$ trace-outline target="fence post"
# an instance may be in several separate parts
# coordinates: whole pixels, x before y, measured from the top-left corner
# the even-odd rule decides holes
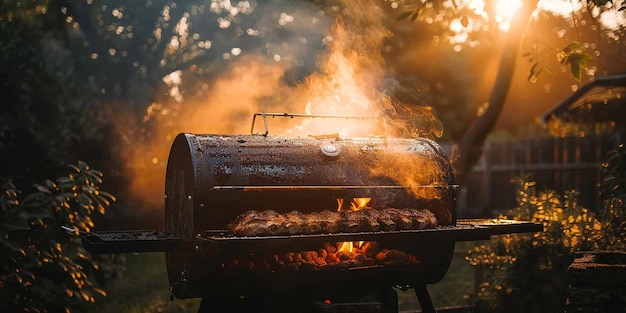
[[[492,167],[492,157],[491,142],[487,141],[484,145],[483,155],[484,169],[485,199],[485,205],[482,210],[482,217],[490,216],[493,212],[492,208],[493,204],[492,184],[493,180]]]

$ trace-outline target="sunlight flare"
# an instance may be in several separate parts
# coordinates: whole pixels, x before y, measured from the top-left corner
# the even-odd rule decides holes
[[[496,6],[496,15],[495,19],[498,24],[498,28],[502,31],[506,32],[509,30],[511,22],[517,12],[521,6],[521,2],[518,0],[498,0]]]

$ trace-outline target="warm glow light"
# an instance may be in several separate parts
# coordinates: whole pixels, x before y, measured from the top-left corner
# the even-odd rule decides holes
[[[369,203],[371,199],[372,198],[354,198],[351,203],[351,208],[353,211],[357,211],[361,209],[366,207]]]
[[[489,21],[494,21],[497,25],[498,29],[507,33],[511,22],[517,11],[521,6],[520,0],[497,0],[495,4],[495,12],[488,12],[486,1],[482,0],[457,0],[457,6],[470,10],[474,13],[475,17],[462,16],[451,21],[449,27],[452,34],[448,39],[449,43],[455,46],[455,51],[459,52],[463,49],[459,44],[467,43],[469,38],[470,33],[483,30],[488,27]]]
[[[338,251],[343,252],[347,252],[351,253],[353,250],[353,242],[342,242],[338,243]]]
[[[520,0],[498,0],[496,6],[496,13],[497,11],[496,21],[500,30],[504,31],[508,31],[511,22],[517,11],[521,6]]]
[[[343,205],[344,199],[342,198],[337,198],[337,200],[338,206],[337,211],[341,211]]]
[[[129,125],[133,125],[133,117],[118,118],[116,128],[128,144],[125,157],[127,173],[132,176],[132,193],[156,208],[163,204],[165,167],[172,137],[181,132],[208,134],[248,134],[250,130],[249,118],[256,112],[282,112],[321,115],[375,117],[372,119],[307,118],[293,122],[271,121],[270,135],[276,135],[307,138],[334,134],[339,138],[383,136],[414,137],[420,134],[441,134],[442,124],[424,126],[393,119],[378,118],[397,111],[396,103],[382,89],[390,81],[381,50],[392,33],[385,28],[388,17],[375,1],[357,1],[343,0],[337,22],[328,28],[317,10],[295,14],[299,10],[287,9],[274,21],[280,29],[299,27],[307,21],[312,21],[310,26],[326,33],[323,42],[328,53],[315,56],[315,70],[295,86],[286,83],[295,61],[303,58],[298,53],[309,49],[309,37],[302,37],[297,41],[304,49],[273,49],[272,45],[265,45],[264,53],[258,55],[244,49],[239,44],[222,42],[227,36],[215,41],[206,40],[192,31],[193,24],[187,15],[170,22],[170,6],[165,6],[162,12],[162,21],[153,32],[154,40],[168,44],[168,51],[159,66],[169,68],[173,56],[194,45],[203,51],[220,47],[219,56],[230,62],[223,74],[201,83],[202,88],[192,88],[195,79],[208,70],[198,63],[191,76],[187,70],[176,70],[162,77],[165,94],[147,108],[143,122],[156,124],[156,134],[148,141],[133,140]],[[248,1],[241,1],[235,6],[228,0],[210,1],[210,11],[220,15],[216,22],[220,29],[231,28],[242,15],[252,13],[255,6]],[[430,109],[411,106],[399,116],[411,122],[416,121],[412,116],[424,117],[429,121],[437,121]],[[252,42],[274,37],[271,29],[251,29],[241,30],[243,36],[255,37]],[[163,25],[166,21],[177,28],[166,37]],[[380,168],[380,175],[401,174],[388,172],[386,168]],[[352,207],[357,209],[366,205],[357,203]],[[91,57],[98,60],[99,55],[94,53]],[[196,62],[191,55],[189,61]]]
[[[350,210],[355,211],[357,211],[363,208],[367,207],[367,206],[371,200],[371,198],[353,198],[350,203]],[[337,200],[338,206],[337,211],[341,211],[343,206],[344,200],[343,198],[337,198]]]
[[[586,6],[583,2],[566,0],[540,0],[537,4],[537,9],[541,11],[545,11],[549,12],[558,16],[567,17],[571,17],[572,13],[580,10]]]
[[[360,248],[364,243],[364,241],[360,241],[356,242],[341,242],[337,243],[337,247],[339,252],[352,253],[353,253],[354,249],[356,248]]]
[[[338,251],[348,253],[353,253],[355,248],[359,248],[363,245],[364,241],[357,242],[338,242],[337,247]],[[353,198],[351,201],[351,210],[357,211],[363,208],[367,207],[372,198]],[[337,198],[338,206],[337,211],[341,211],[344,202],[344,198]]]

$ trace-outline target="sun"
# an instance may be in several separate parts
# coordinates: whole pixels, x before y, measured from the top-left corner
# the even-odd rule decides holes
[[[521,6],[521,2],[518,0],[497,0],[496,7],[496,15],[495,19],[498,24],[499,29],[503,31],[508,31],[510,24],[516,13]]]

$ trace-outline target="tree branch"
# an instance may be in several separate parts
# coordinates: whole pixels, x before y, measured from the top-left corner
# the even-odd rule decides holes
[[[524,37],[525,29],[529,22],[532,12],[536,6],[537,0],[529,0],[524,2],[512,21],[511,26],[507,35],[500,60],[498,71],[491,93],[488,99],[488,106],[484,113],[477,118],[471,125],[454,149],[452,155],[452,162],[455,169],[457,183],[462,185],[482,154],[482,147],[489,133],[493,128],[499,117],[503,109],[512,79],[519,50]]]

